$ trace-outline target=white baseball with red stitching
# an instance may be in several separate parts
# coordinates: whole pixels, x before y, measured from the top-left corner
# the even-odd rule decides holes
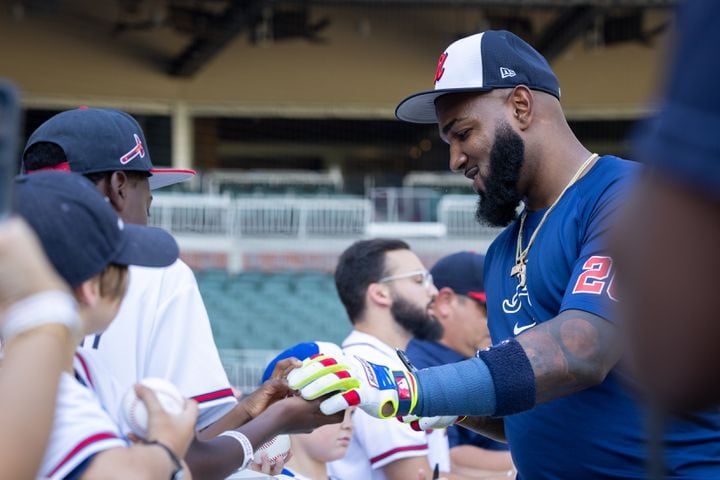
[[[290,451],[291,444],[289,435],[281,434],[261,445],[254,453],[254,462],[260,464],[262,460],[262,454],[266,454],[270,463],[274,464],[280,461],[285,461]]]
[[[174,384],[162,378],[149,377],[141,380],[139,383],[154,391],[160,404],[166,412],[172,415],[177,415],[182,413],[185,401],[183,396]],[[131,387],[126,393],[123,398],[122,405],[122,413],[123,419],[127,427],[135,434],[142,438],[146,437],[148,417],[145,405],[135,393],[134,387]]]

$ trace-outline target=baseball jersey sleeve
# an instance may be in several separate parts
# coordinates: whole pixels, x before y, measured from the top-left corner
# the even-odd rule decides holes
[[[86,467],[95,455],[105,450],[129,446],[112,419],[103,408],[93,392],[81,384],[69,374],[63,373],[60,379],[53,428],[40,471],[41,477],[56,480],[72,477],[79,468]]]
[[[90,352],[101,360],[115,379],[123,392],[142,379],[148,377],[164,378],[175,384],[184,396],[195,399],[199,406],[199,415],[196,427],[199,431],[214,422],[237,404],[215,345],[208,316],[193,273],[185,263],[179,260],[167,268],[150,268],[131,266],[128,289],[117,316],[102,335],[86,337],[81,350]]]
[[[216,421],[237,404],[215,345],[208,316],[193,273],[186,264],[177,261],[175,273],[183,277],[167,278],[172,283],[166,287],[171,294],[160,303],[156,311],[156,319],[147,347],[148,351],[153,353],[146,358],[145,376],[160,377],[172,381],[184,395],[198,402],[199,414],[196,427],[199,431]]]
[[[608,233],[613,223],[612,220],[626,193],[631,180],[629,176],[615,178],[608,183],[606,188],[593,197],[579,204],[577,213],[578,225],[579,253],[562,300],[560,312],[572,309],[585,311],[607,319],[611,318],[610,310],[616,299],[614,288],[615,271],[612,259],[607,250]]]
[[[393,419],[383,420],[372,417],[361,410],[357,410],[354,416],[353,427],[356,433],[355,439],[359,441],[367,455],[372,469],[379,469],[395,461],[405,458],[428,455],[428,444],[425,432],[416,432],[407,425]]]

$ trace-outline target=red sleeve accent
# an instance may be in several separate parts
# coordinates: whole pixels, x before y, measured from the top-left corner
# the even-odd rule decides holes
[[[408,451],[428,451],[428,444],[423,444],[421,445],[408,446],[402,447],[398,447],[383,453],[374,457],[370,459],[371,464],[376,463],[388,457],[397,453]]]
[[[232,390],[228,388],[229,389],[223,389],[212,392],[199,395],[190,398],[196,401],[196,402],[201,403],[227,397],[234,397]]]
[[[70,460],[82,450],[89,445],[96,442],[109,439],[114,439],[118,438],[114,433],[108,432],[96,434],[87,438],[76,445],[61,461],[50,473],[48,476],[51,477]]]

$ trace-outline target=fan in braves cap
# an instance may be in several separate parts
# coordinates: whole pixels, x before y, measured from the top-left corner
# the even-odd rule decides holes
[[[223,478],[252,459],[251,442],[259,446],[273,435],[302,426],[306,430],[338,419],[317,414],[318,406],[298,397],[276,402],[267,409],[268,403],[286,395],[287,384],[269,382],[259,389],[261,401],[246,399],[239,404],[235,398],[215,345],[207,313],[192,271],[181,259],[166,268],[130,267],[130,279],[127,292],[116,318],[103,334],[86,337],[81,348],[90,358],[106,365],[117,382],[117,391],[123,392],[145,377],[162,377],[174,383],[183,395],[198,402],[197,437],[188,450],[187,461],[193,476],[201,478]],[[191,178],[194,171],[157,169],[152,166],[144,135],[138,124],[130,115],[117,110],[88,108],[63,112],[49,119],[32,134],[23,153],[23,169],[30,174],[46,170],[68,170],[81,173],[92,181],[127,224],[146,224],[152,198],[151,189]],[[96,387],[101,398],[113,398],[114,388],[98,381]],[[235,429],[252,428],[246,436]],[[243,425],[248,422],[262,427]]]
[[[79,306],[84,334],[105,330],[116,314],[126,290],[129,264],[150,267],[164,267],[175,261],[178,255],[178,247],[171,235],[160,229],[124,223],[87,179],[73,173],[43,172],[33,175],[20,176],[16,181],[13,198],[13,210],[26,220],[37,235],[50,262],[72,289]],[[60,379],[50,439],[39,471],[40,477],[53,479],[126,477],[181,478],[183,469],[178,459],[183,457],[193,437],[197,409],[194,402],[187,402],[180,414],[171,416],[158,408],[157,399],[142,388],[137,389],[151,416],[151,438],[156,441],[156,446],[135,445],[131,447],[120,432],[116,420],[94,390],[96,383],[81,352],[77,352],[75,369],[69,361]]]

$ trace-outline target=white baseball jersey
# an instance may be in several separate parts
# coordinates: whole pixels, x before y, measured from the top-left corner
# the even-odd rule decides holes
[[[121,447],[127,447],[128,443],[111,416],[103,407],[93,391],[84,385],[69,373],[63,373],[60,378],[53,425],[48,445],[39,472],[40,478],[62,479],[96,454],[104,450]]]
[[[345,480],[385,480],[386,477],[381,468],[400,459],[422,456],[427,456],[431,469],[437,460],[430,454],[428,447],[428,435],[424,432],[417,432],[395,419],[377,419],[358,409],[352,417],[353,429],[351,442],[344,458],[327,464],[330,477]],[[405,368],[393,349],[372,335],[353,330],[341,345],[346,354],[358,356],[369,361],[397,368]],[[445,437],[445,456],[448,460],[446,465],[441,463],[440,468],[449,471],[449,455]]]
[[[128,289],[117,316],[104,333],[86,337],[80,350],[95,350],[100,359],[106,364],[123,392],[145,377],[158,377],[167,379],[177,386],[182,394],[197,401],[199,405],[199,415],[196,428],[200,430],[214,422],[237,404],[214,342],[207,313],[193,273],[185,263],[179,260],[167,268],[151,268],[131,266]]]

